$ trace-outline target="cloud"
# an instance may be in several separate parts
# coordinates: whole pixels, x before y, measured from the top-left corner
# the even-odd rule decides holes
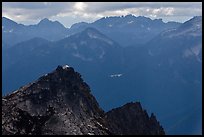
[[[87,4],[83,2],[78,2],[74,4],[74,9],[78,10],[79,11],[85,11],[86,7],[87,9]]]
[[[102,17],[107,16],[119,16],[123,15],[132,14],[138,16],[144,16],[152,18],[161,18],[166,21],[173,20],[182,22],[194,16],[202,15],[202,2],[107,2],[50,2],[2,2],[2,16],[5,16],[18,22],[37,22],[44,18],[49,18],[49,19],[62,21],[65,26],[69,26],[77,21],[83,21],[92,22]]]
[[[64,9],[72,7],[73,3],[60,3],[40,2],[7,2],[9,3],[3,2],[2,7],[2,16],[5,16],[18,22],[25,21],[25,20],[32,21],[38,21],[44,18],[50,18],[57,15],[61,12],[63,12]]]

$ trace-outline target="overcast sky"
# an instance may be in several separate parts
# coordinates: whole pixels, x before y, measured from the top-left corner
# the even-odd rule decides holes
[[[65,27],[69,27],[73,24],[79,22],[92,22],[102,17],[107,16],[119,16],[123,15],[132,14],[136,16],[144,16],[152,18],[150,19],[161,18],[165,22],[170,21],[174,21],[183,22],[195,16],[202,16],[202,2],[2,2],[2,16],[7,17],[19,23],[22,23],[27,25],[31,24],[35,24],[39,22],[42,18],[47,18],[51,20],[57,20],[62,23]]]

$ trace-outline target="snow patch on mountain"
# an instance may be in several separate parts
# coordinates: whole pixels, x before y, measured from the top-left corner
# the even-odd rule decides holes
[[[105,52],[102,48],[102,52],[99,56],[100,60],[101,59],[104,57],[105,53]]]
[[[131,24],[135,21],[130,21],[126,23]]]
[[[71,54],[75,57],[76,57],[84,61],[93,61],[93,59],[91,58],[87,58],[82,55],[78,53],[75,53]]]
[[[70,66],[66,65],[62,67],[64,68],[62,69],[65,69],[70,68],[68,67]]]
[[[110,24],[109,23],[108,27],[112,27],[114,25]]]
[[[174,27],[173,29],[169,29],[161,33],[161,36],[169,35],[167,34],[176,30]]]
[[[111,45],[113,45],[113,42],[110,40],[106,38],[104,38],[100,36],[97,35],[99,34],[95,34],[88,32],[88,36],[93,39],[98,39],[103,41]]]
[[[110,75],[111,78],[116,77],[120,77],[124,74],[114,74]]]
[[[180,31],[182,30],[178,30],[172,32],[174,33],[171,33],[168,37],[170,38],[180,36],[187,36],[188,35],[197,37],[195,36],[201,36],[202,34],[202,29],[200,28],[195,27],[191,27],[191,28]]]
[[[203,62],[202,61],[199,57],[198,55],[199,55],[202,49],[202,45],[200,44],[201,45],[197,45],[193,47],[187,49],[183,51],[183,57],[186,58],[190,57],[191,56],[195,56],[199,62]]]
[[[13,31],[13,29],[9,30],[2,31],[5,33],[12,33]]]

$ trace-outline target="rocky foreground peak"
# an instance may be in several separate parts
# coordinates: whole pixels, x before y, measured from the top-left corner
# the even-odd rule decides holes
[[[78,72],[75,72],[73,68],[67,65],[63,66],[59,66],[52,72],[41,77],[36,81],[20,88],[7,96],[2,97],[2,133],[8,135],[13,134],[50,135],[98,135],[121,134],[165,134],[163,129],[153,115],[150,118],[147,113],[142,108],[139,102],[133,103],[129,103],[121,107],[112,110],[106,113],[100,108],[95,98],[91,93],[89,86],[85,83]]]

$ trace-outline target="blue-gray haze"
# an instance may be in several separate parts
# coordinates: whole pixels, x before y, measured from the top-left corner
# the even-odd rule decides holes
[[[92,92],[96,97],[101,107],[106,111],[131,101],[140,101],[149,113],[154,112],[167,134],[201,134],[202,132],[202,74],[202,16],[197,16],[183,23],[173,22],[164,23],[162,20],[158,19],[153,20],[149,18],[141,16],[137,17],[130,15],[127,16],[102,18],[92,23],[86,23],[84,22],[75,24],[69,29],[65,28],[61,23],[43,19],[39,24],[26,26],[15,22],[6,18],[2,17],[2,54],[3,68],[2,66],[3,95],[9,93],[51,71],[58,65],[62,65],[67,64],[75,68],[78,72],[82,74],[83,79],[89,84]]]

